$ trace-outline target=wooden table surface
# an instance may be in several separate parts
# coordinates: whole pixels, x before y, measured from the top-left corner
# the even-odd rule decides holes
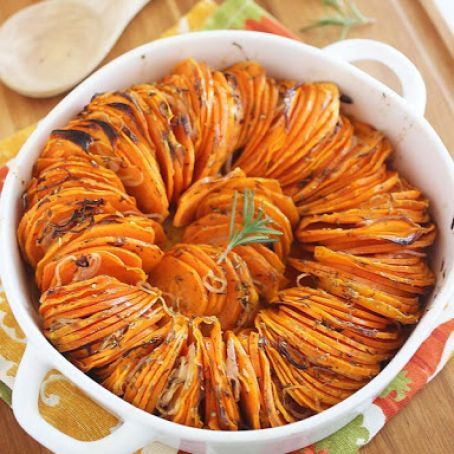
[[[434,26],[417,0],[358,0],[357,3],[366,15],[375,18],[375,23],[351,31],[348,37],[365,37],[384,41],[403,51],[419,68],[426,82],[428,95],[427,117],[453,155],[454,153],[454,62]],[[402,412],[397,415],[361,452],[365,454],[391,453],[396,454],[443,454],[453,452],[454,440],[452,432],[454,425],[454,362],[451,362],[430,385],[425,387]],[[106,62],[132,48],[156,38],[169,27],[194,4],[195,0],[152,0],[128,27],[114,48],[106,58]],[[319,0],[263,0],[258,2],[306,42],[320,47],[337,39],[339,32],[335,30],[303,33],[299,30],[323,12]],[[59,101],[60,97],[39,100],[27,98],[13,92],[0,83],[0,138],[5,137],[17,130],[39,120]],[[49,452],[25,434],[15,421],[10,409],[1,401],[0,406],[0,453],[15,454]],[[0,24],[17,10],[34,2],[30,0],[0,0]],[[360,65],[398,91],[399,87],[393,75],[382,66],[365,63]]]

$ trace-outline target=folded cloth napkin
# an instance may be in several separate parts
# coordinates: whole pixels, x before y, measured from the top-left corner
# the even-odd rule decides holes
[[[332,435],[317,443],[300,451],[304,454],[316,453],[333,454],[352,454],[372,439],[390,418],[402,409],[420,389],[440,371],[454,352],[454,308],[451,304],[444,311],[437,327],[425,341],[410,361],[386,389],[366,410],[350,423]],[[61,431],[79,440],[95,440],[108,434],[121,423],[112,415],[92,401],[56,370],[49,372],[41,387],[39,407],[42,416]],[[174,27],[163,35],[166,36],[198,30],[227,29],[233,28],[267,32],[297,38],[267,12],[250,0],[229,0],[219,6],[211,0],[202,0],[194,6],[188,14],[180,19]],[[0,289],[0,395],[6,402],[11,403],[11,390],[14,386],[14,377],[26,344],[25,336],[15,321],[5,296]],[[0,142],[0,170],[0,190],[8,170],[7,163],[11,161],[33,129],[29,127]],[[142,453],[167,454],[174,454],[178,451],[158,443],[154,443],[142,449]]]

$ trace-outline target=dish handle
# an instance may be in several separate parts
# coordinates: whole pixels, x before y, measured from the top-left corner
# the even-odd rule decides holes
[[[390,69],[399,79],[402,89],[402,96],[415,110],[419,115],[424,115],[426,104],[426,89],[424,81],[419,71],[413,63],[402,53],[390,45],[378,41],[365,39],[347,39],[332,44],[322,49],[335,58],[351,63],[361,60],[380,62]]]
[[[83,441],[77,440],[61,432],[45,420],[39,412],[38,403],[41,384],[49,370],[53,368],[50,364],[45,361],[34,346],[29,342],[27,346],[16,375],[12,399],[13,412],[18,422],[28,434],[54,452],[58,453],[73,454],[88,453],[92,454],[119,453],[129,453],[141,448],[156,440],[156,436],[147,428],[134,421],[125,421],[111,433],[105,437],[94,441]]]

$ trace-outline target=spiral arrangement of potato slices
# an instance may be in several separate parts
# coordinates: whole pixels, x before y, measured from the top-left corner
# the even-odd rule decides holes
[[[112,392],[141,409],[182,425],[217,430],[258,429],[288,424],[325,410],[348,397],[375,376],[406,340],[407,326],[417,323],[423,312],[423,298],[436,281],[426,257],[436,234],[425,196],[388,165],[393,147],[381,132],[342,113],[338,86],[328,82],[301,83],[275,80],[256,62],[240,62],[221,71],[190,59],[178,63],[161,81],[135,85],[125,90],[99,94],[66,126],[52,132],[36,164],[23,200],[25,209],[18,228],[18,240],[24,259],[32,266],[41,296],[39,309],[46,337],[62,354]],[[253,218],[270,227],[232,244],[232,235],[245,229]]]

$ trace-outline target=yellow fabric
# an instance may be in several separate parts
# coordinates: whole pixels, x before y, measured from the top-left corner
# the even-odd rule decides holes
[[[163,34],[162,37],[166,37],[188,32],[199,30],[204,24],[209,16],[210,17],[219,6],[213,1],[209,0],[202,0],[195,5],[188,14],[180,18],[177,23]]]
[[[41,386],[39,405],[40,412],[45,419],[61,431],[77,439],[86,441],[99,439],[109,434],[120,423],[118,419],[90,399],[56,370],[51,370],[47,375]],[[23,354],[25,347],[25,337],[14,318],[4,293],[0,291],[0,379],[12,389],[18,364]],[[178,23],[163,35],[167,36],[197,30],[218,7],[214,1],[208,0],[202,0],[191,9],[188,14],[180,19]],[[36,125],[32,125],[0,141],[0,168],[15,156]],[[158,443],[154,443],[143,449],[143,453],[164,453],[168,454],[177,453],[175,449],[164,446]]]
[[[30,135],[33,131],[37,125],[32,125],[18,131],[12,135],[0,141],[0,168],[2,167],[17,154],[20,149]]]
[[[108,435],[120,422],[117,418],[95,403],[83,393],[60,373],[56,370],[51,370],[47,375],[41,386],[41,391],[39,401],[39,409],[44,418],[55,427],[76,439],[84,441],[92,441]]]

